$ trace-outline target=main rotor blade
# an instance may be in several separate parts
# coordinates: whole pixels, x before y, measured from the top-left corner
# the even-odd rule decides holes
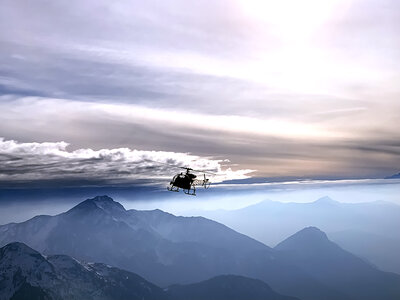
[[[193,170],[192,168],[192,171],[202,173],[213,175],[217,175],[217,173],[211,172],[207,170]]]
[[[158,161],[156,161],[149,159],[144,159],[144,161],[147,161],[156,163],[169,166],[175,168],[179,168],[188,170],[196,172],[208,174],[213,175],[217,175],[217,174],[208,170],[195,170],[191,168],[179,166],[166,163]]]

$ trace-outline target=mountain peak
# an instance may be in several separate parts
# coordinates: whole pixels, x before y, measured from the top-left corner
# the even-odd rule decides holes
[[[20,242],[12,242],[8,244],[1,248],[2,249],[6,251],[19,252],[36,252],[36,251],[32,249],[25,244]]]
[[[400,179],[400,171],[399,173],[391,175],[392,176],[385,177],[385,179]]]
[[[325,197],[322,197],[312,203],[318,204],[331,205],[335,205],[339,203],[328,196],[323,196]]]
[[[26,256],[25,255],[29,256],[33,258],[37,258],[42,259],[42,257],[40,253],[26,245],[26,244],[19,242],[13,242],[8,244],[1,248],[0,249],[0,260],[6,257],[10,258],[13,257],[14,259],[18,259],[22,256]]]
[[[326,234],[318,228],[313,226],[308,226],[310,227],[306,227],[295,234],[304,238],[305,237],[317,239],[328,239]]]
[[[93,201],[99,207],[103,209],[105,209],[111,207],[118,207],[123,210],[125,210],[123,206],[118,202],[115,201],[110,197],[106,195],[102,195],[104,196],[97,196],[87,200]]]
[[[110,197],[106,195],[102,195],[104,196],[97,196],[93,198],[90,198],[80,203],[71,209],[70,211],[79,211],[83,210],[88,211],[96,209],[100,209],[108,213],[113,213],[124,212],[126,211],[124,207],[118,202],[115,201]]]
[[[103,195],[101,196],[95,196],[94,198],[88,199],[90,200],[98,202],[115,202],[112,198],[107,195]]]
[[[275,247],[278,250],[287,250],[305,248],[313,248],[319,246],[326,245],[327,243],[331,243],[325,233],[316,227],[307,227],[299,231],[286,239],[280,243]]]

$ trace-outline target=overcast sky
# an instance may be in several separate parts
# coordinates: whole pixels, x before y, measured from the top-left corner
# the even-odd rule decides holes
[[[216,181],[248,177],[293,177],[376,178],[398,173],[400,166],[400,2],[395,0],[282,0],[122,1],[91,0],[83,1],[6,0],[1,3],[0,17],[0,186],[11,187],[46,181],[76,185],[94,183],[101,185],[124,183],[141,180],[145,183],[170,177],[176,171],[166,168],[165,162],[210,170],[218,174]]]

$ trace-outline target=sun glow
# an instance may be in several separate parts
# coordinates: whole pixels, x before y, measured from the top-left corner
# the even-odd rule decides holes
[[[302,1],[294,0],[282,0],[278,1],[268,0],[238,0],[240,8],[248,17],[256,21],[268,24],[273,32],[281,37],[290,41],[298,41],[309,37],[322,25],[331,18],[338,9],[343,9],[344,0],[329,0],[325,1],[315,0],[306,0]],[[346,1],[347,5],[351,1]]]

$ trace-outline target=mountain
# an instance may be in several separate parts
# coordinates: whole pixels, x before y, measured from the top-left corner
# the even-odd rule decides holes
[[[53,217],[47,216],[38,216],[23,223],[0,226],[0,246],[13,241],[21,241],[45,254],[51,254],[60,253],[70,255],[85,261],[98,261],[137,272],[154,282],[164,286],[176,283],[196,282],[216,275],[214,270],[220,268],[226,271],[230,271],[237,260],[242,259],[252,252],[264,251],[268,254],[272,250],[262,244],[243,235],[237,233],[221,224],[202,218],[179,218],[159,210],[147,211],[125,210],[121,205],[105,195],[84,201],[65,213]],[[191,271],[193,263],[197,267],[196,272]]]
[[[277,292],[306,300],[320,299],[320,295],[330,295],[325,299],[337,299],[338,293],[332,290],[294,265],[287,263],[287,259],[276,254],[274,250],[259,242],[216,222],[200,217],[179,217],[157,210],[147,211],[125,210],[123,206],[106,196],[100,196],[84,201],[66,212],[55,216],[38,216],[22,223],[14,223],[0,226],[0,246],[16,241],[22,242],[46,255],[63,254],[71,256],[83,261],[96,261],[134,272],[154,283],[164,287],[174,284],[187,284],[202,281],[222,274],[234,274],[258,279],[266,282]]]
[[[83,264],[68,256],[62,255],[56,255],[44,257],[40,253],[21,243],[16,242],[7,245],[0,249],[0,300],[10,299],[14,300],[23,299],[37,300],[58,299],[107,299],[147,299],[162,300],[167,298],[163,290],[133,273],[125,271],[102,264]]]
[[[182,285],[174,286],[164,290],[152,284],[136,274],[102,264],[96,263],[83,263],[65,255],[56,255],[44,257],[40,253],[21,243],[16,242],[7,245],[0,249],[0,300],[9,300],[28,299],[32,300],[71,299],[93,299],[116,300],[133,299],[150,300],[186,300],[195,299],[202,300],[223,299],[282,300],[296,300],[297,298],[283,296],[275,292],[265,283],[261,281],[240,276],[226,275],[213,278],[206,281],[186,286]]]
[[[188,297],[197,297],[198,283],[217,276],[229,274],[244,276],[264,281],[276,292],[306,300],[358,300],[358,294],[349,293],[345,284],[339,278],[345,278],[359,288],[363,285],[369,285],[365,290],[376,289],[370,295],[385,295],[387,300],[392,299],[390,292],[397,283],[397,277],[380,271],[330,242],[325,235],[295,235],[301,238],[287,240],[274,249],[216,222],[200,217],[178,217],[159,210],[146,211],[126,210],[121,204],[106,196],[100,196],[84,201],[66,212],[55,216],[37,216],[25,222],[8,224],[0,227],[0,246],[15,241],[23,242],[49,257],[58,254],[71,256],[81,261],[94,261],[99,262],[136,273],[159,286],[165,287],[175,284],[185,285],[194,284]],[[340,209],[341,205],[329,199],[323,199],[313,204],[319,211]],[[312,268],[305,268],[304,257],[290,250],[297,248],[306,253],[313,253],[317,262],[311,261]],[[224,293],[223,287],[232,285],[232,278],[223,276],[225,283],[215,290],[215,294]],[[23,287],[21,293],[25,291],[37,293],[43,298],[45,290],[37,290],[35,285]],[[217,277],[214,281],[201,283],[202,288],[212,290],[213,283],[222,280]],[[176,287],[170,289],[184,296],[188,288]],[[344,262],[336,259],[344,253],[353,258]],[[346,265],[357,270],[352,272],[343,267],[337,268]],[[364,279],[358,275],[365,271],[368,275]],[[265,287],[257,286],[257,291],[266,291]],[[351,264],[355,261],[362,262],[361,267],[357,264]],[[85,264],[95,269],[96,264]],[[332,274],[329,281],[325,274]],[[334,261],[338,265],[331,265],[329,261]],[[376,279],[377,285],[370,280]],[[84,278],[78,282],[87,282]],[[384,285],[382,278],[387,281]]]
[[[382,201],[359,203],[343,203],[335,201],[328,197],[324,197],[313,202],[307,203],[286,203],[268,200],[238,210],[198,211],[191,214],[199,214],[222,223],[238,231],[269,245],[275,245],[291,234],[309,226],[315,226],[327,233],[331,238],[343,248],[365,258],[383,270],[400,273],[400,251],[398,251],[400,243],[400,233],[394,228],[400,228],[400,206],[393,203]],[[368,247],[364,245],[373,245],[377,241],[377,246]]]
[[[400,179],[400,171],[399,173],[386,177],[384,178],[387,179]]]
[[[325,233],[314,227],[308,227],[293,235],[277,245],[275,249],[285,254],[291,262],[295,264],[304,270],[317,277],[320,281],[333,288],[342,291],[349,299],[362,299],[366,300],[371,299],[400,299],[400,275],[381,271],[363,260],[344,250],[334,243],[330,241]]]
[[[328,234],[329,238],[346,250],[358,256],[363,258],[383,270],[390,271],[400,274],[400,239],[395,239],[383,236],[362,231],[350,230],[345,230],[347,231],[333,232]]]
[[[264,300],[268,299],[275,300],[294,300],[298,298],[283,296],[275,292],[265,283],[261,281],[240,276],[228,275],[222,275],[202,282],[188,285],[175,285],[168,288],[168,291],[172,298],[178,300],[241,300],[245,299],[258,300]]]

